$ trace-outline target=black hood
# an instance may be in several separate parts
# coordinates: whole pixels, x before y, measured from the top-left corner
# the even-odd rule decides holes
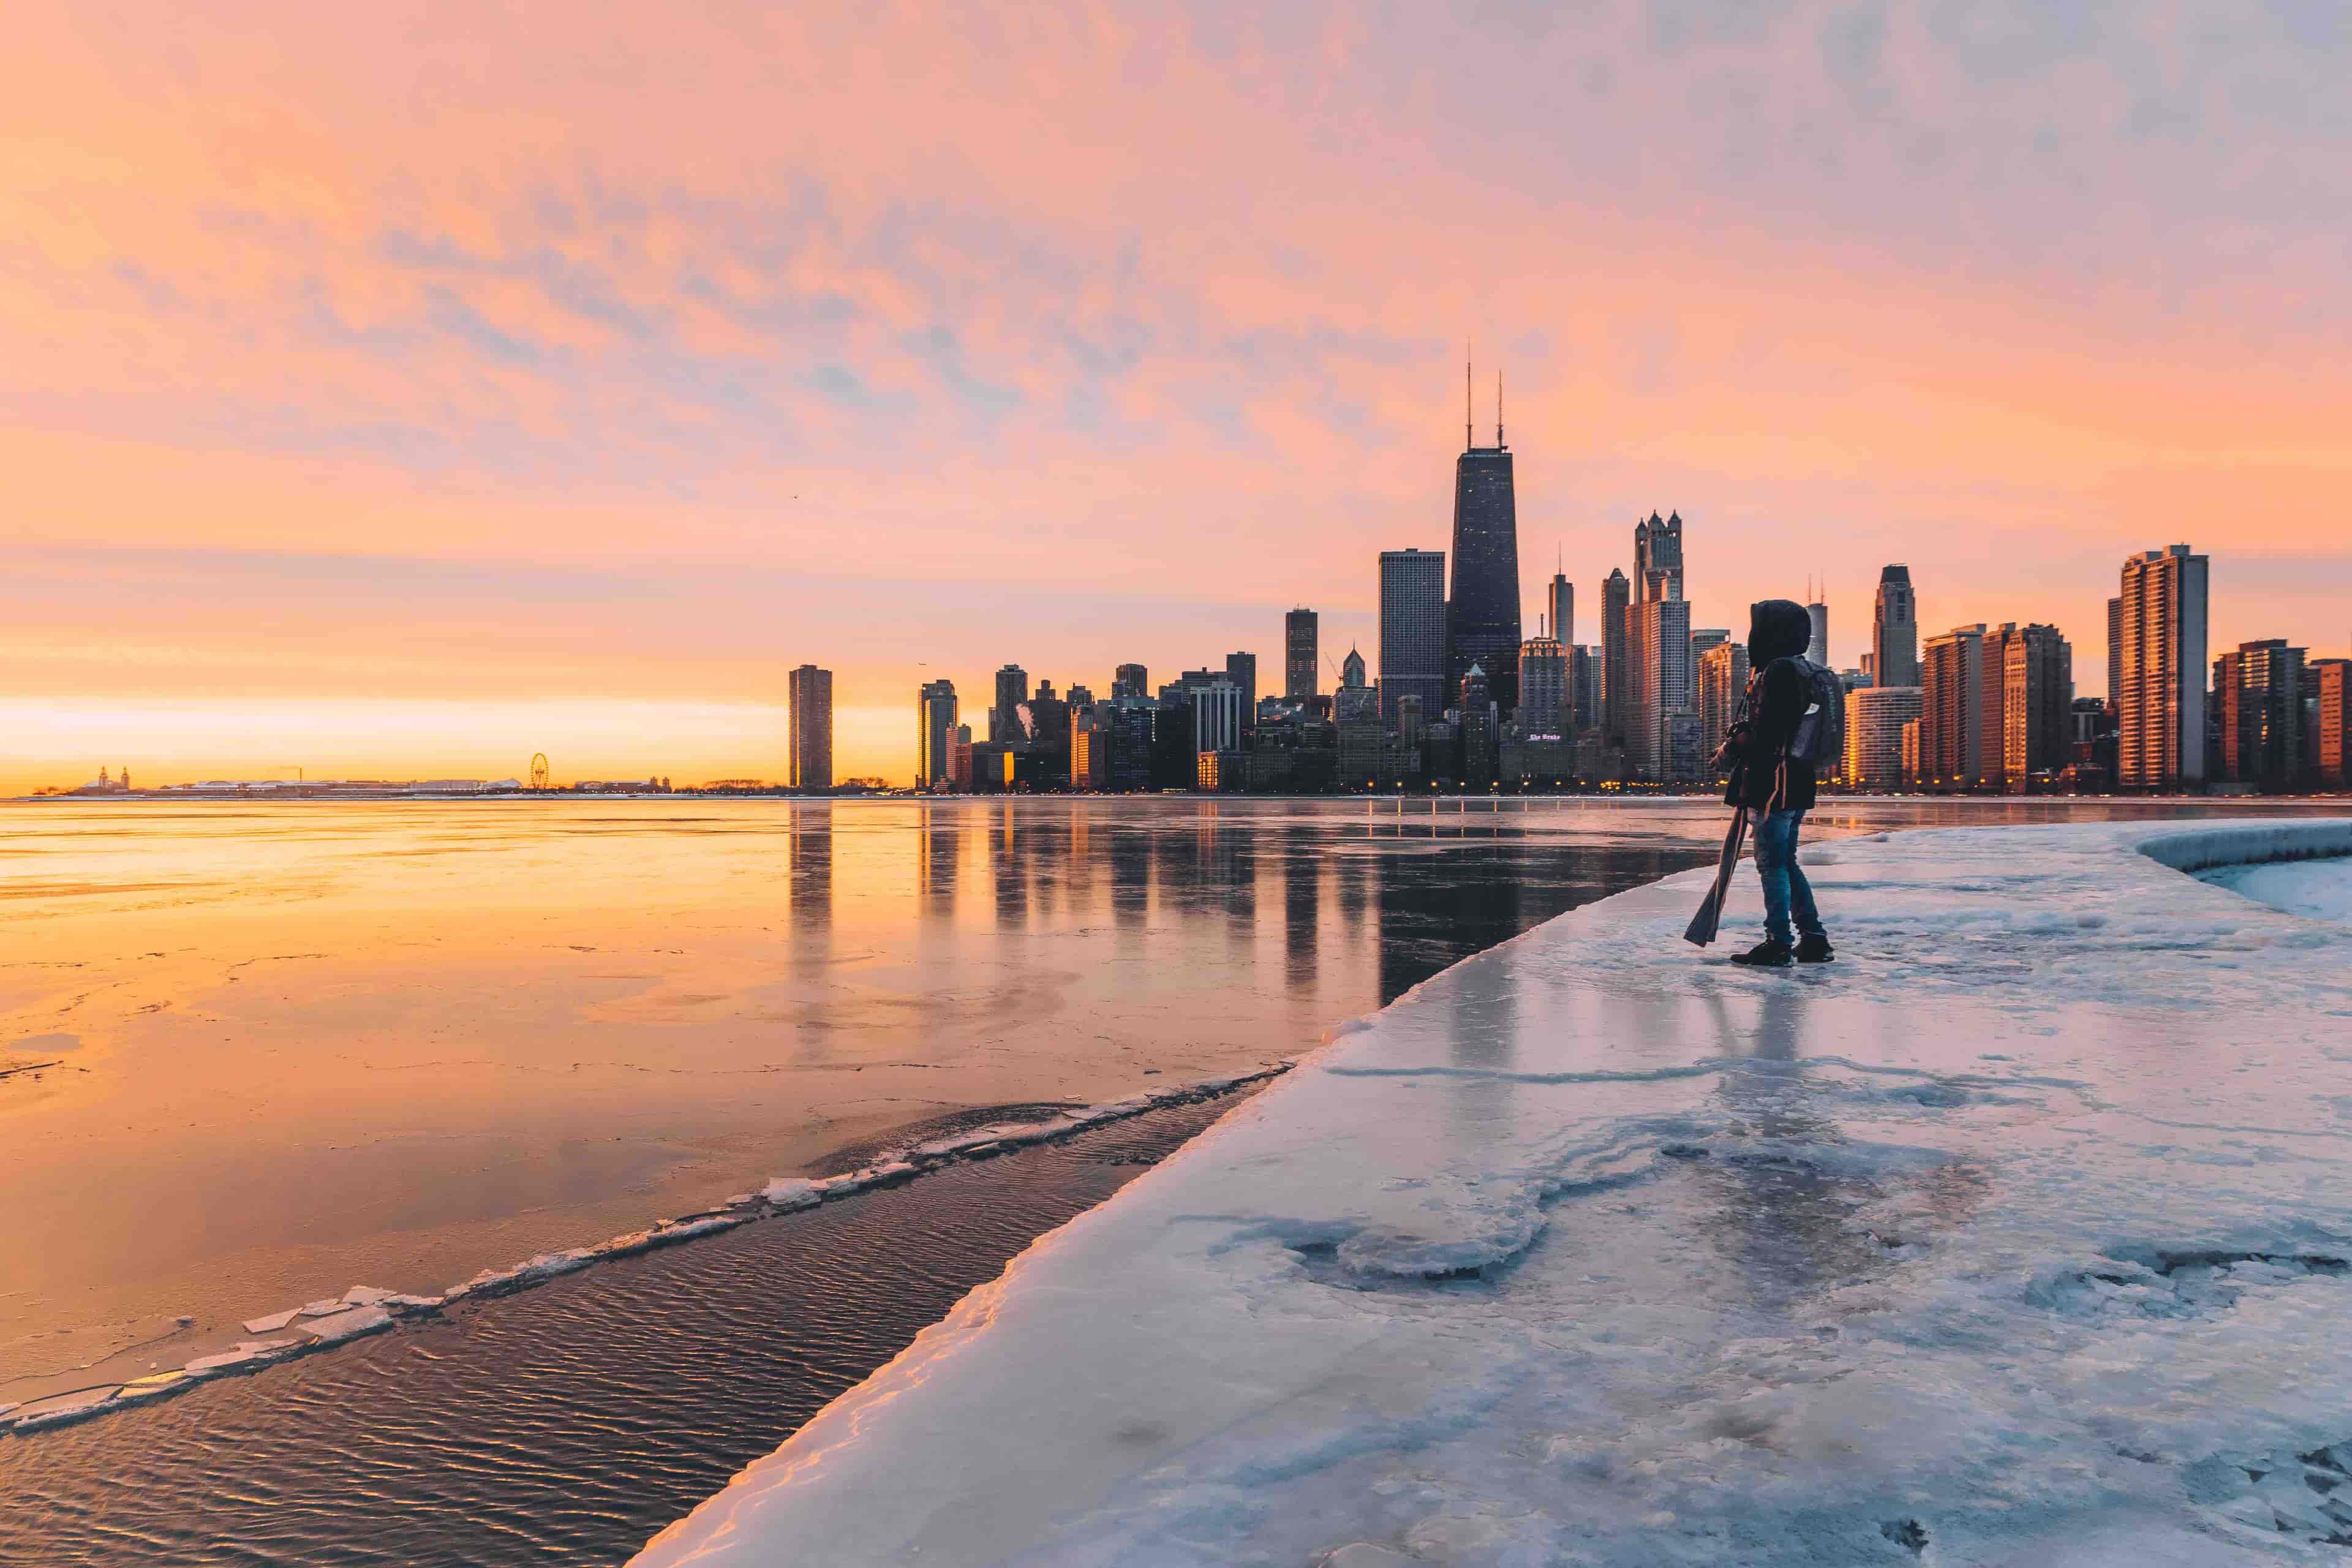
[[[1755,603],[1751,607],[1751,620],[1748,641],[1749,666],[1758,671],[1778,659],[1806,653],[1811,642],[1811,617],[1803,606],[1789,600],[1773,599]]]

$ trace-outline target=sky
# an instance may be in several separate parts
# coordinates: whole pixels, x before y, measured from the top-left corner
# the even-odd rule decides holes
[[[2053,621],[2073,638],[2079,691],[2104,691],[2104,606],[2126,552],[2184,541],[2212,555],[2214,648],[2272,635],[2340,655],[2352,633],[2352,14],[2337,4],[1815,5],[1789,0],[1380,6],[1087,5],[119,5],[17,0],[0,85],[0,791],[78,782],[127,763],[140,783],[216,776],[509,776],[545,751],[557,777],[783,777],[785,672],[806,661],[835,671],[836,773],[911,776],[916,687],[950,677],[979,730],[997,665],[1106,691],[1114,663],[1143,660],[1157,680],[1245,648],[1277,683],[1286,609],[1318,608],[1330,678],[1352,641],[1377,665],[1377,552],[1446,546],[1468,342],[1483,443],[1504,374],[1529,630],[1555,561],[1578,585],[1579,640],[1597,641],[1597,589],[1649,510],[1682,512],[1695,625],[1744,626],[1746,604],[1825,584],[1835,663],[1857,660],[1881,564],[1909,564],[1926,632],[1975,621]]]

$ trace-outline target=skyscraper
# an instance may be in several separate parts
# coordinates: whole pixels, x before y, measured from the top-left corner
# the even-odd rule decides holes
[[[1496,781],[1499,758],[1498,700],[1493,697],[1491,683],[1482,665],[1474,663],[1465,676],[1454,700],[1460,717],[1459,739],[1461,784],[1465,790],[1488,788]]]
[[[1112,691],[1113,699],[1140,700],[1150,695],[1147,666],[1139,663],[1123,663],[1115,668]]]
[[[1725,640],[1703,649],[1696,664],[1696,693],[1694,704],[1698,715],[1701,749],[1709,753],[1723,741],[1747,689],[1749,674],[1747,649],[1745,644]]]
[[[1551,637],[1538,637],[1522,642],[1518,655],[1519,731],[1525,739],[1558,739],[1569,734],[1570,700],[1568,660],[1561,644]]]
[[[1574,643],[1574,593],[1572,584],[1563,574],[1557,572],[1550,583],[1548,595],[1546,635],[1565,647]]]
[[[1239,749],[1243,713],[1240,687],[1220,675],[1215,680],[1189,688],[1193,717],[1193,747],[1195,754],[1234,751]]]
[[[919,689],[918,705],[918,752],[915,784],[919,790],[946,788],[950,779],[950,752],[958,722],[958,698],[951,681],[944,679],[923,684]]]
[[[1390,727],[1397,723],[1397,700],[1407,693],[1419,698],[1425,721],[1446,707],[1445,646],[1447,618],[1444,553],[1410,549],[1382,552],[1380,557],[1381,670],[1380,686],[1382,722]]]
[[[1992,790],[2008,788],[2006,767],[2006,674],[2011,645],[2022,646],[2023,633],[2014,622],[1989,627],[1983,634],[1981,651],[1981,699],[1979,717],[1981,731],[1979,745],[1979,785]]]
[[[1240,689],[1242,697],[1242,723],[1244,728],[1255,728],[1257,693],[1255,655],[1244,652],[1228,653],[1225,663],[1226,677]]]
[[[2282,638],[2245,643],[2216,660],[2212,691],[2220,706],[2220,733],[2224,777],[2232,783],[2252,784],[2274,794],[2294,786],[2300,772],[2302,752],[2300,687],[2306,649],[2288,646]]]
[[[1874,603],[1871,672],[1874,684],[1881,686],[1915,686],[1922,684],[1916,601],[1906,565],[1892,564],[1884,567]]]
[[[1601,723],[1600,679],[1601,650],[1596,647],[1570,645],[1568,650],[1571,698],[1570,721],[1573,731],[1580,734],[1595,728]]]
[[[1627,719],[1627,752],[1637,777],[1656,782],[1675,782],[1680,778],[1668,721],[1677,716],[1691,717],[1691,645],[1688,602],[1664,597],[1633,605],[1629,615],[1626,658],[1633,689]]]
[[[1812,664],[1829,668],[1828,637],[1828,610],[1825,603],[1816,599],[1805,605],[1812,628],[1806,657]]]
[[[2067,765],[2072,738],[2073,679],[2071,646],[2053,626],[2035,624],[2018,628],[2003,626],[1998,690],[2002,710],[2000,783],[2011,794],[2026,794],[2034,774],[2054,773]],[[1994,706],[1996,672],[1990,637],[1985,656],[1986,707]],[[1986,756],[1986,771],[1990,783],[1990,755]]]
[[[1633,582],[1638,602],[1664,599],[1683,599],[1683,521],[1677,512],[1662,521],[1654,510],[1647,519],[1637,522],[1634,531],[1635,573]]]
[[[1302,606],[1286,613],[1285,627],[1285,700],[1302,704],[1319,693],[1319,625],[1317,612]]]
[[[2316,756],[2320,784],[2339,788],[2352,785],[2352,659],[2325,658],[2313,661],[2318,678],[2317,737]]]
[[[989,742],[999,744],[1013,744],[1025,741],[1025,732],[1020,721],[1018,710],[1027,701],[1028,690],[1026,671],[1019,666],[1008,663],[998,670],[994,678],[994,701],[989,712]]]
[[[1483,667],[1496,706],[1507,711],[1517,705],[1515,658],[1522,638],[1513,458],[1504,440],[1498,397],[1496,441],[1493,447],[1477,447],[1469,426],[1465,365],[1465,450],[1458,457],[1453,525],[1453,584],[1447,605],[1444,697],[1454,696],[1473,664]],[[1383,649],[1383,682],[1389,672]]]
[[[832,672],[807,663],[792,670],[788,677],[789,728],[788,762],[790,787],[811,791],[831,790],[833,784]]]
[[[2106,632],[2107,644],[2106,656],[2107,691],[2105,704],[2110,717],[2118,714],[2122,682],[2123,601],[2119,596],[2107,600]]]
[[[1979,622],[1929,639],[1921,661],[1923,668],[1919,770],[1922,787],[1942,790],[1972,789],[1979,783],[1983,731],[1983,625]]]
[[[1846,694],[1843,775],[1849,787],[1865,790],[1889,790],[1902,787],[1916,759],[1906,767],[1905,739],[1906,731],[1916,740],[1923,694],[1921,688],[1873,686],[1855,689]]]
[[[2208,557],[2179,544],[2126,557],[2121,574],[2117,782],[2126,789],[2167,789],[2201,786],[2205,779]]]
[[[1382,730],[1379,693],[1368,684],[1366,665],[1360,652],[1351,647],[1342,663],[1342,683],[1333,694],[1332,711],[1340,777],[1351,787],[1369,787],[1377,784],[1380,771]]]
[[[1602,656],[1600,699],[1601,713],[1601,723],[1606,742],[1622,746],[1625,743],[1632,685],[1626,664],[1627,650],[1626,640],[1630,585],[1622,569],[1614,568],[1601,584]]]

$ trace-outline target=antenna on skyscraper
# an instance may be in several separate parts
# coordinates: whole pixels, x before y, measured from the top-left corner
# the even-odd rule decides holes
[[[1475,447],[1475,436],[1472,408],[1472,373],[1473,340],[1465,336],[1465,450]]]
[[[1503,374],[1498,367],[1497,375],[1497,450],[1501,449],[1505,447],[1503,416]]]

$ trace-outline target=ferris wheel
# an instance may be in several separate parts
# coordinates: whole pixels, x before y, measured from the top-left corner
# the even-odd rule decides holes
[[[543,791],[548,789],[550,766],[548,759],[544,753],[534,753],[530,765],[530,788],[534,791]]]

